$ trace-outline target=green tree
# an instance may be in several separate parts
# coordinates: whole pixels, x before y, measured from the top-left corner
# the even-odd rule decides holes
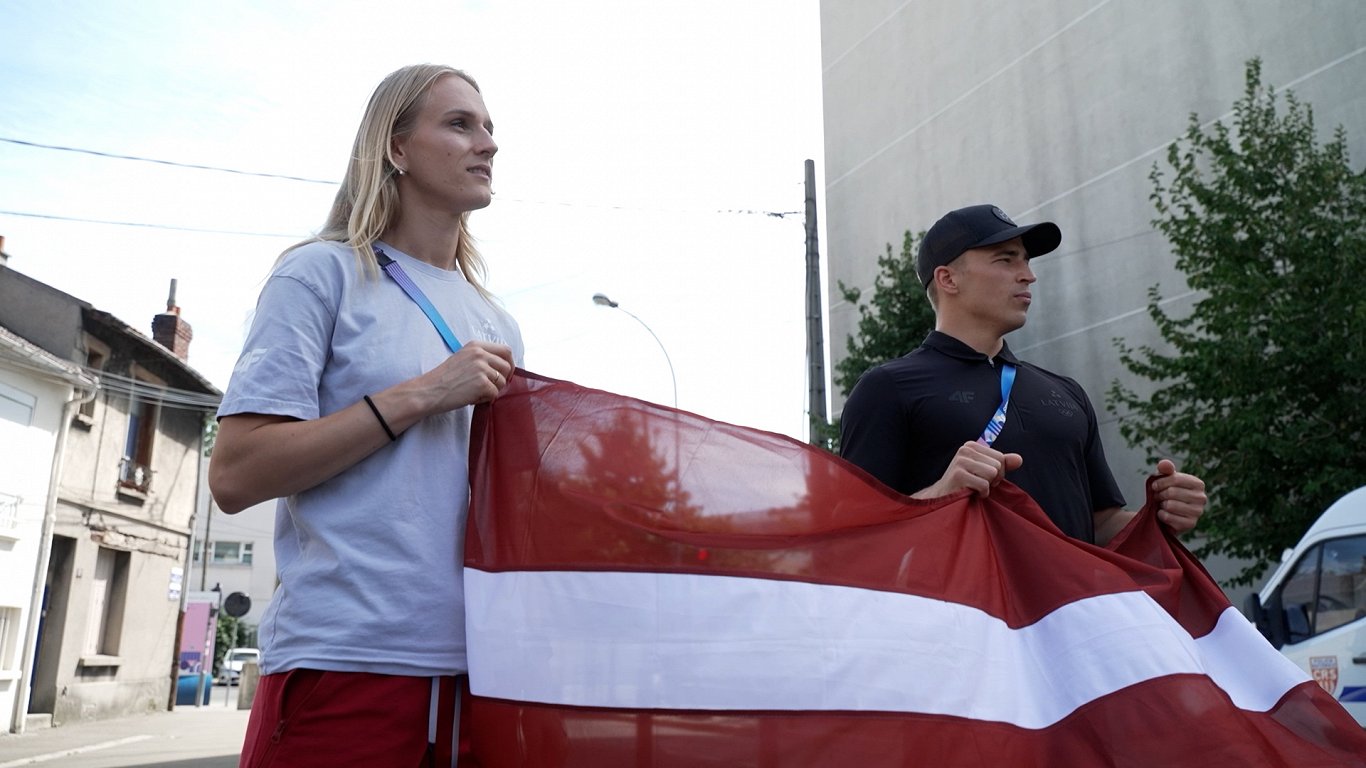
[[[230,648],[237,647],[237,639],[241,630],[241,621],[220,611],[217,617],[215,636],[214,655],[211,671],[216,678],[222,667],[223,659]]]
[[[1252,560],[1230,583],[1247,584],[1299,537],[1327,504],[1366,479],[1366,407],[1366,281],[1366,176],[1350,169],[1344,131],[1339,127],[1331,141],[1319,146],[1310,107],[1262,83],[1259,60],[1247,64],[1245,94],[1235,105],[1231,127],[1219,122],[1206,130],[1193,114],[1183,140],[1172,144],[1167,155],[1170,177],[1155,165],[1151,175],[1157,227],[1170,241],[1180,269],[1198,298],[1189,314],[1168,315],[1157,286],[1149,290],[1148,311],[1167,347],[1163,350],[1115,341],[1127,370],[1150,383],[1151,394],[1113,382],[1109,410],[1122,416],[1121,431],[1129,442],[1150,454],[1184,456],[1184,469],[1204,478],[1212,500],[1198,530],[1206,538],[1196,554],[1220,553]]]
[[[906,230],[899,254],[889,242],[884,255],[878,257],[879,274],[875,277],[872,295],[868,303],[861,303],[862,291],[838,281],[838,289],[844,300],[858,307],[859,318],[856,335],[846,337],[846,356],[835,365],[834,382],[844,396],[848,396],[863,373],[872,367],[905,354],[917,347],[934,327],[934,314],[916,273],[915,264],[918,236]],[[812,424],[813,434],[820,436],[827,448],[838,451],[839,424]]]

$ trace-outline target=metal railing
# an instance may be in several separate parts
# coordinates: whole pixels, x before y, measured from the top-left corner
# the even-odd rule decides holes
[[[0,531],[16,530],[18,523],[18,509],[23,500],[22,497],[10,494],[0,493]]]
[[[153,472],[150,467],[137,463],[128,457],[124,457],[120,460],[119,473],[119,483],[121,487],[131,488],[144,493],[150,489]]]

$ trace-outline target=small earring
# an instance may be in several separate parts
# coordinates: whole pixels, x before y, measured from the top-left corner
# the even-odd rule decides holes
[[[397,173],[400,177],[401,176],[405,175],[406,171],[404,169],[400,168],[396,168]]]

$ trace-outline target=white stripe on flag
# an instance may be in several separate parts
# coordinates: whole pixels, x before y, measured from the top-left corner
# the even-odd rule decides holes
[[[1140,682],[1174,674],[1207,674],[1242,709],[1266,712],[1292,687],[1308,679],[1301,670],[1267,645],[1236,609],[1226,609],[1213,632],[1196,641],[1146,594],[1138,591],[1091,597],[1063,606],[1029,627],[1012,630],[1002,621],[970,606],[897,593],[781,580],[690,574],[573,571],[491,572],[464,569],[471,693],[512,700],[595,707],[700,710],[802,710],[916,712],[1004,722],[1027,728],[1045,728],[1090,701]]]

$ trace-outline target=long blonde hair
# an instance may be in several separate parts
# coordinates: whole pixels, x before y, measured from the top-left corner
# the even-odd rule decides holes
[[[421,64],[403,67],[385,77],[372,94],[358,130],[342,184],[337,193],[325,224],[317,236],[290,247],[285,254],[309,242],[334,241],[351,245],[359,270],[368,277],[377,278],[379,273],[372,245],[396,222],[400,212],[400,202],[396,180],[397,169],[392,156],[393,138],[412,131],[429,90],[436,81],[445,76],[458,76],[479,92],[479,86],[472,77],[460,70],[444,65]],[[466,279],[482,296],[492,298],[480,281],[485,273],[485,264],[468,229],[469,211],[461,214],[456,256],[457,265]]]

